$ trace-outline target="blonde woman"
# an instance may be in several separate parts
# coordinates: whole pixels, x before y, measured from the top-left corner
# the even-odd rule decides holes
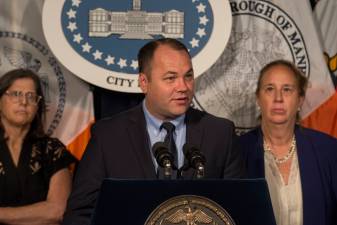
[[[257,85],[256,96],[257,102],[261,110],[261,125],[257,128],[240,137],[247,159],[247,169],[248,177],[252,178],[265,177],[268,185],[275,217],[277,225],[328,225],[337,224],[337,205],[336,201],[337,195],[337,139],[317,131],[304,128],[297,124],[299,112],[303,103],[307,84],[307,80],[293,64],[284,60],[278,60],[268,64],[261,70]]]

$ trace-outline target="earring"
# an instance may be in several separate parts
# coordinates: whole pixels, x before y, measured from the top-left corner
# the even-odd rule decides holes
[[[260,112],[261,110],[260,106],[256,103],[255,106],[257,111]]]

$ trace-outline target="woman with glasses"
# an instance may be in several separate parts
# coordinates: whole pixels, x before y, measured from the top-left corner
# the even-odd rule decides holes
[[[278,60],[270,63],[261,70],[257,85],[256,94],[257,102],[261,110],[261,125],[257,128],[240,137],[240,139],[247,157],[247,172],[249,178],[266,178],[277,225],[328,225],[337,224],[337,139],[317,131],[304,128],[297,124],[301,107],[304,101],[307,84],[307,78],[290,62],[283,60]]]
[[[71,176],[68,166],[77,160],[67,151],[65,147],[58,139],[49,137],[45,133],[43,127],[43,123],[45,116],[45,103],[40,82],[39,77],[30,70],[21,69],[17,69],[8,72],[0,78],[0,224],[58,224],[61,222],[66,203],[71,187]]]

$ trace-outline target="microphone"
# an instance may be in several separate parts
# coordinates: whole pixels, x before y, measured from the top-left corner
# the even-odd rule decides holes
[[[157,142],[153,145],[152,150],[153,152],[158,165],[164,169],[164,178],[166,179],[170,179],[172,175],[172,167],[174,167],[173,160],[174,162],[174,158],[172,154],[169,150],[168,146],[162,142]]]
[[[204,177],[205,167],[206,159],[199,149],[194,146],[185,143],[183,147],[183,152],[186,158],[188,163],[188,167],[190,167],[196,170],[197,172],[197,178],[199,179]]]

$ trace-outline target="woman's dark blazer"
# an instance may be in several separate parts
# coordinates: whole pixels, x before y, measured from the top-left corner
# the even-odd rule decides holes
[[[297,126],[296,125],[295,132],[296,142],[303,198],[303,225],[328,225],[337,224],[337,139],[317,131]],[[258,178],[265,177],[264,166],[263,134],[260,127],[251,131],[240,137],[240,139],[246,159],[247,176],[250,178]]]

